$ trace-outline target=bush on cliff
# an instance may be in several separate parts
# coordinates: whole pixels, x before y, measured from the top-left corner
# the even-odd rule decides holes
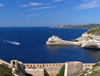
[[[88,76],[100,76],[100,71],[92,71],[92,73],[87,75]]]
[[[0,76],[14,76],[12,73],[12,69],[7,66],[9,65],[4,64],[0,64]]]
[[[56,76],[64,76],[65,66],[66,65],[63,65],[59,72]]]
[[[100,27],[98,28],[97,28],[87,31],[88,34],[100,35]]]
[[[100,63],[98,63],[94,65],[93,68],[99,66],[100,64]]]

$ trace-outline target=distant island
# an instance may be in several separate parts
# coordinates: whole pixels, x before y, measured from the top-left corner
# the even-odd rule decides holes
[[[88,24],[86,25],[77,25],[73,26],[71,25],[67,25],[55,26],[49,27],[52,28],[81,28],[88,29],[93,28],[100,27],[100,24]]]

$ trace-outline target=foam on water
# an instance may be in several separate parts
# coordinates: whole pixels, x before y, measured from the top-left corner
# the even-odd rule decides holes
[[[15,45],[21,45],[19,42],[13,41],[4,40],[4,43],[9,43]]]

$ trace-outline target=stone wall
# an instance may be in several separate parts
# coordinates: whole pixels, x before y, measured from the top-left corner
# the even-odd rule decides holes
[[[26,69],[29,69],[30,68],[30,69],[36,69],[36,68],[39,68],[39,69],[44,68],[44,76],[56,76],[59,73],[59,71],[64,64],[66,63],[49,63],[49,64],[26,64],[25,62],[24,66]],[[30,74],[32,74],[32,72]],[[29,72],[28,72],[29,73]]]
[[[59,73],[59,69],[60,71],[61,67],[46,67],[44,71],[45,76],[55,76]]]
[[[65,63],[65,71],[64,76],[70,76],[77,72],[79,72],[79,73],[86,69],[87,68],[92,69],[92,68],[95,63],[84,63],[75,61],[73,62],[59,63],[53,63],[41,64],[37,64],[23,63],[16,60],[12,60],[14,61],[11,61],[11,65],[14,66],[14,65],[17,66],[16,69],[19,69],[20,67],[28,73],[33,75],[34,76],[39,76],[41,73],[41,76],[54,76],[58,74],[60,69],[61,69],[61,68]],[[22,66],[18,67],[18,65],[19,64]],[[18,63],[17,64],[17,65],[14,64]]]
[[[0,60],[0,64],[7,64],[11,69],[11,64],[1,59]]]
[[[82,66],[82,62],[66,62],[65,67],[65,71],[64,76],[71,76],[75,73],[77,73],[75,72],[81,73],[83,69]]]
[[[66,63],[54,63],[42,64],[33,64],[25,63],[23,64],[25,68],[39,68],[52,67],[61,67]]]
[[[64,76],[70,76],[75,73],[77,72],[81,72],[87,68],[92,69],[93,65],[95,65],[95,63],[84,63],[75,61],[73,62],[59,63],[54,63],[40,64],[33,64],[23,63],[19,61],[15,60],[13,60],[12,59],[11,64],[7,62],[0,59],[0,64],[5,63],[3,64],[7,64],[11,67],[15,67],[13,66],[17,67],[15,69],[24,74],[27,73],[32,74],[34,76],[54,76],[58,74],[60,69],[61,69],[61,68],[65,63],[65,69]],[[99,61],[98,63],[100,63]]]
[[[95,65],[95,63],[83,63],[82,66],[84,71],[86,68],[92,69],[93,65]]]
[[[34,76],[44,76],[44,69],[25,69],[26,72]]]

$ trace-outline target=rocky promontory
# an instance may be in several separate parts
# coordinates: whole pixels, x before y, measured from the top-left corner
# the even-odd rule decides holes
[[[75,38],[75,42],[63,40],[60,38],[54,35],[48,39],[49,40],[45,43],[48,45],[61,45],[74,46],[79,46],[83,48],[87,48],[100,49],[100,28],[94,28],[96,29],[89,30],[86,32],[82,34],[82,36],[76,39]]]
[[[65,25],[55,26],[49,27],[52,28],[79,28],[88,29],[93,28],[100,27],[100,24],[87,24],[85,25],[73,25],[75,26],[71,25]]]

